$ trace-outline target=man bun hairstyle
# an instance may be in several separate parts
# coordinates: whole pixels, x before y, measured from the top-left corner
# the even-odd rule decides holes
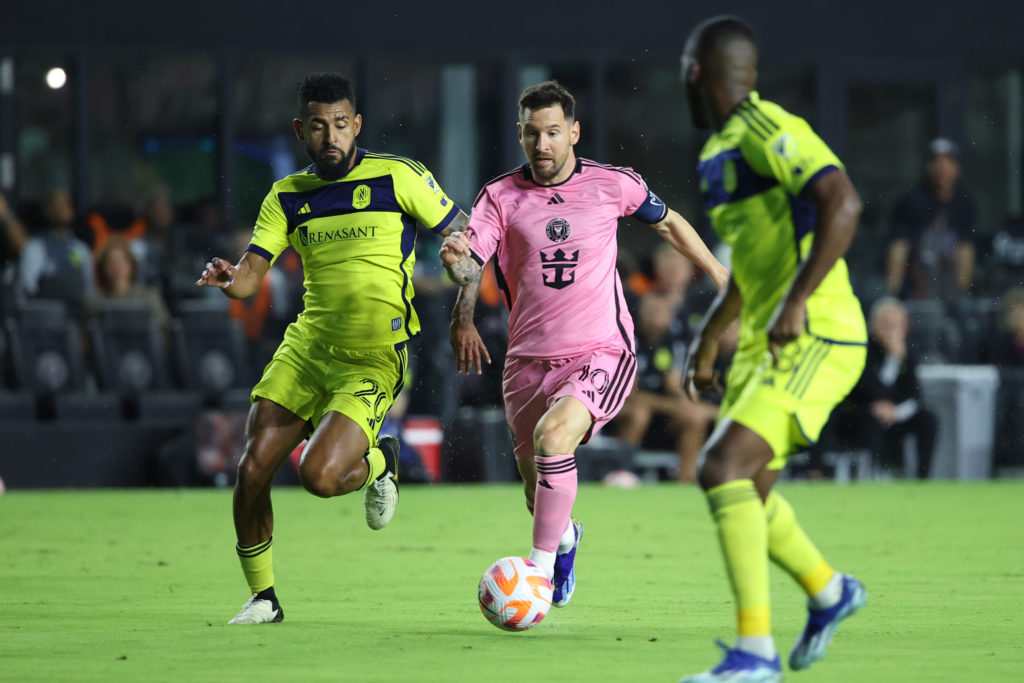
[[[553,79],[526,88],[521,94],[519,100],[519,111],[520,117],[526,109],[534,110],[551,106],[557,104],[561,106],[567,120],[575,120],[575,100],[572,94],[563,86]]]
[[[308,112],[309,102],[332,103],[347,100],[351,103],[354,111],[356,110],[356,95],[354,87],[349,79],[335,72],[326,72],[310,74],[298,86],[297,95],[300,117],[304,117]]]

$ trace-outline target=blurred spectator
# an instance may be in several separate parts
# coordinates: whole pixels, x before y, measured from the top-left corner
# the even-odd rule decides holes
[[[94,291],[93,268],[91,251],[86,244],[73,235],[72,228],[75,216],[71,195],[65,190],[53,190],[47,197],[44,203],[43,212],[46,228],[44,233],[30,237],[22,250],[19,263],[21,286],[26,295],[31,297],[57,299],[65,301],[71,314],[77,317],[84,316],[84,302]]]
[[[166,189],[162,189],[157,191],[147,205],[143,215],[146,226],[145,233],[131,242],[131,249],[139,265],[137,280],[139,284],[157,288],[166,295],[171,291],[170,281],[176,272],[190,271],[194,264],[190,261],[181,261],[184,254],[185,244],[183,228],[177,223],[175,208]]]
[[[675,303],[678,317],[684,329],[693,330],[700,324],[707,309],[717,294],[717,290],[711,281],[688,259],[666,243],[661,243],[654,251],[652,259],[652,278],[649,291],[667,296]]]
[[[95,269],[98,289],[88,302],[89,311],[94,311],[110,303],[136,304],[149,310],[151,319],[161,327],[165,327],[169,318],[167,309],[157,289],[137,283],[138,266],[136,258],[127,242],[116,236],[106,240],[96,257]]]
[[[939,298],[950,301],[967,292],[972,284],[976,254],[974,244],[977,215],[975,201],[960,181],[961,171],[959,151],[954,142],[944,138],[939,138],[930,142],[923,183],[915,187],[895,203],[891,218],[890,237],[886,259],[888,293],[904,298]]]
[[[102,205],[94,208],[87,213],[85,221],[92,234],[91,240],[93,252],[97,254],[109,238],[116,236],[129,243],[143,237],[146,233],[146,222],[145,218],[129,207],[118,205]]]
[[[691,333],[678,318],[678,297],[652,291],[641,298],[637,323],[637,373],[634,388],[612,425],[616,435],[628,443],[645,448],[670,449],[679,453],[678,481],[695,481],[697,458],[710,424],[717,416],[718,406],[702,400],[695,402],[688,400],[682,388],[682,370]]]
[[[865,369],[860,381],[849,397],[859,409],[849,413],[860,417],[861,425],[851,425],[854,434],[859,434],[880,464],[890,467],[902,467],[904,439],[910,435],[915,436],[917,445],[917,478],[928,477],[937,433],[937,421],[935,415],[922,405],[915,361],[908,352],[906,341],[909,328],[909,316],[903,303],[893,297],[882,297],[872,306],[869,317],[870,335]]]
[[[697,270],[691,261],[678,251],[670,244],[666,242],[658,245],[652,254],[652,279],[649,291],[669,297],[677,306],[683,302],[688,288],[693,281]]]
[[[1002,298],[1002,329],[997,333],[988,350],[987,359],[989,363],[1001,366],[1009,366],[1024,367],[1024,287],[1016,287],[1007,291]]]

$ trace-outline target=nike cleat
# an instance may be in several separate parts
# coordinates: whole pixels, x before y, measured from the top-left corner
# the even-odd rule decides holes
[[[398,502],[398,466],[400,445],[396,437],[388,435],[380,438],[377,445],[383,453],[386,461],[386,468],[377,479],[366,487],[364,494],[364,506],[366,523],[372,530],[380,530],[387,526],[393,518]]]
[[[275,623],[283,621],[283,612],[276,598],[271,594],[269,599],[259,597],[266,594],[265,591],[257,594],[253,594],[242,607],[240,612],[227,623],[230,624],[246,624]]]

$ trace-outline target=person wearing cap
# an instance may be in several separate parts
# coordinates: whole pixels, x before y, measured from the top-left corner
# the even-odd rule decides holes
[[[974,238],[977,218],[975,201],[960,181],[961,171],[960,154],[957,145],[949,139],[939,138],[929,143],[924,180],[897,201],[892,212],[889,242],[886,259],[887,288],[889,293],[906,299],[939,298],[949,300],[966,293],[971,288],[975,258]]]

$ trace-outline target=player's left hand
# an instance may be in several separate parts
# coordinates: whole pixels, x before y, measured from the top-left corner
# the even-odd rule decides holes
[[[491,364],[491,358],[474,324],[454,322],[450,326],[450,340],[455,355],[457,372],[463,374],[470,374],[474,368],[477,375],[481,375],[483,362]]]
[[[446,266],[452,266],[462,258],[470,256],[471,252],[469,239],[465,232],[456,232],[449,235],[443,240],[442,245],[439,251],[439,256],[442,262]]]
[[[691,344],[687,357],[683,378],[683,388],[690,400],[695,402],[699,401],[700,395],[704,390],[710,389],[720,394],[725,393],[719,379],[719,371],[715,370],[713,366],[718,354],[718,341],[705,338],[700,334]]]
[[[804,333],[807,318],[806,307],[804,301],[796,302],[792,301],[787,298],[780,303],[768,324],[768,335],[769,347],[773,360],[773,365],[777,366],[779,357],[779,351],[789,343],[795,340]]]

